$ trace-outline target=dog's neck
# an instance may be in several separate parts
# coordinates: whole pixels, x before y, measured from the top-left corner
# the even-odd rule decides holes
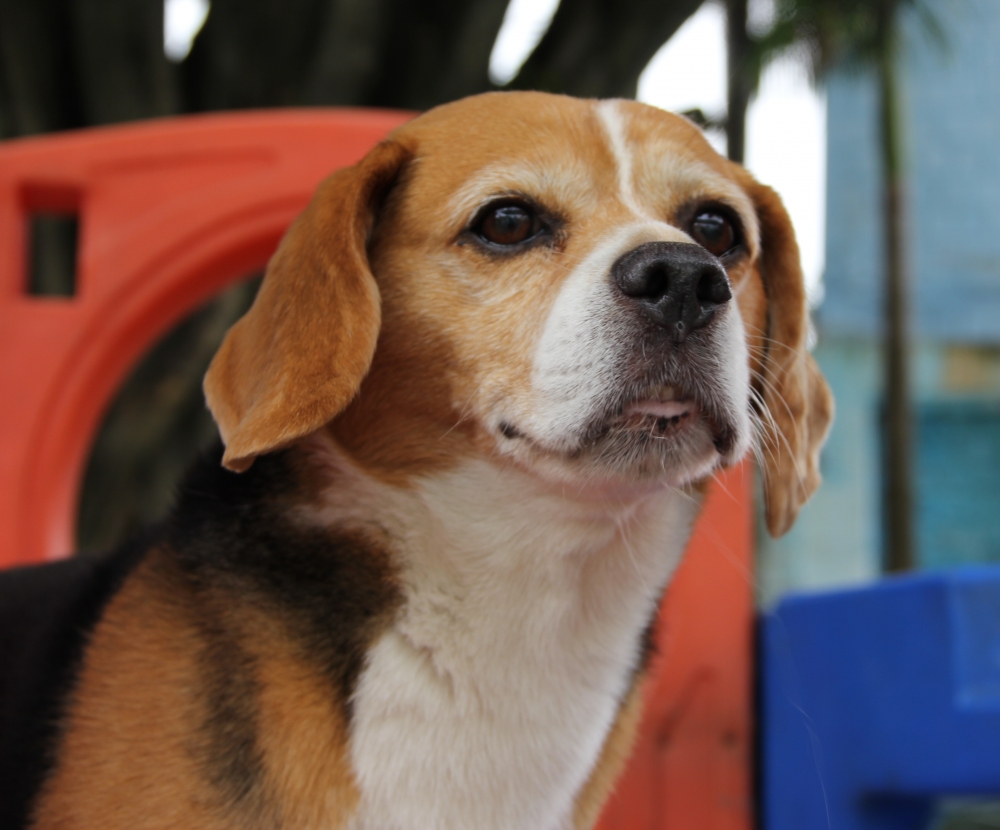
[[[574,801],[596,761],[639,662],[643,629],[650,624],[663,589],[680,558],[700,504],[699,496],[674,490],[649,490],[609,503],[544,483],[524,471],[483,460],[466,460],[447,472],[430,475],[406,489],[381,484],[327,448],[332,484],[316,518],[333,525],[375,519],[394,550],[405,600],[393,626],[374,644],[354,697],[352,757],[362,796],[356,829],[477,828],[552,830],[569,826]]]

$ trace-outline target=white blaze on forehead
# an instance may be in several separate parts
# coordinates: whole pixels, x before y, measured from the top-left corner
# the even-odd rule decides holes
[[[645,215],[635,196],[632,151],[627,142],[625,133],[624,116],[616,100],[597,102],[596,108],[599,119],[607,135],[609,147],[616,164],[619,193],[622,202],[636,215]]]
[[[739,185],[704,162],[672,143],[659,140],[654,136],[637,148],[629,144],[626,131],[629,114],[620,102],[612,100],[596,103],[595,108],[606,135],[608,146],[615,161],[620,199],[635,215],[661,220],[641,198],[642,194],[637,191],[636,175],[637,153],[642,164],[650,164],[647,160],[652,157],[658,193],[651,194],[654,205],[665,194],[678,194],[688,202],[700,199],[717,202],[728,206],[737,214],[743,227],[750,256],[755,257],[759,249],[759,228],[755,209],[751,200]]]

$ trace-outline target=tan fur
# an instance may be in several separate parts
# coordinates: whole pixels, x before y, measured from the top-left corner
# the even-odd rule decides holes
[[[606,739],[600,756],[585,786],[577,798],[573,818],[575,830],[590,830],[595,824],[606,801],[631,754],[642,716],[642,688],[646,672],[636,674],[630,691],[624,699],[614,723]]]
[[[259,681],[261,685],[259,735],[267,772],[268,799],[282,807],[281,816],[284,826],[309,830],[336,830],[344,826],[356,808],[359,796],[347,755],[348,729],[343,716],[343,706],[331,694],[329,683],[319,673],[307,654],[297,654],[289,649],[289,639],[273,631],[268,621],[260,620],[263,624],[255,634],[255,643],[260,653]]]
[[[206,398],[227,448],[223,464],[238,472],[247,469],[255,456],[282,447],[324,425],[341,410],[354,395],[371,362],[380,325],[379,293],[368,267],[365,247],[373,219],[374,202],[396,175],[405,157],[400,144],[382,143],[356,166],[337,172],[321,185],[309,208],[294,222],[268,267],[266,279],[252,308],[230,331],[211,364],[204,383]]]
[[[220,603],[216,610],[224,625],[240,632],[239,645],[247,649],[261,691],[256,712],[265,775],[259,789],[239,804],[221,795],[205,762],[210,750],[205,730],[211,721],[205,664],[204,609],[193,607],[188,589],[154,552],[114,598],[93,635],[66,716],[56,764],[37,802],[32,830],[105,830],[114,826],[136,830],[231,830],[275,826],[277,818],[300,830],[335,830],[345,825],[359,799],[346,755],[347,730],[341,706],[307,655],[297,654],[292,642],[271,619],[241,603]],[[217,670],[226,671],[228,655],[209,655]]]
[[[202,719],[201,702],[191,693],[202,685],[197,657],[201,644],[195,627],[169,595],[169,585],[150,577],[153,568],[146,564],[114,599],[93,635],[66,718],[55,770],[47,781],[36,808],[35,830],[104,830],[109,827],[156,828],[198,827],[213,830],[234,826],[213,804],[212,791],[188,751]],[[112,789],[101,785],[101,781],[121,782]],[[132,791],[134,798],[122,799],[121,790]]]

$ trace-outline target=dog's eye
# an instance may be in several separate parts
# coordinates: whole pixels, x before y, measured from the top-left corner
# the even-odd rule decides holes
[[[534,236],[541,229],[538,217],[528,207],[518,204],[504,204],[488,210],[479,223],[477,233],[488,241],[499,246],[512,246],[523,242]]]
[[[720,213],[706,211],[698,214],[692,222],[690,232],[693,239],[715,256],[720,257],[729,251],[736,245],[737,239],[736,231],[731,221]]]

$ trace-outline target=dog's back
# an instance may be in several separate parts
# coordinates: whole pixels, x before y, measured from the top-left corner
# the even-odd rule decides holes
[[[52,762],[60,715],[89,633],[108,600],[149,546],[150,533],[110,555],[77,557],[53,564],[17,568],[0,573],[0,758],[0,828],[16,828],[25,825],[32,802]]]

